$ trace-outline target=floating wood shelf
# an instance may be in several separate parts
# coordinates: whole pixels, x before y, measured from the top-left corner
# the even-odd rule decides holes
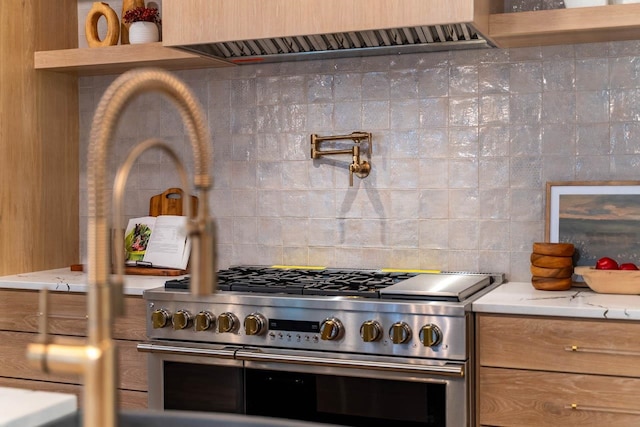
[[[487,36],[501,48],[601,42],[640,39],[640,4],[621,4],[604,6],[536,11],[513,13],[491,14],[489,18],[489,32]]]
[[[226,61],[201,56],[176,49],[164,47],[161,42],[144,44],[122,45],[92,48],[67,49],[35,52],[34,63],[35,69],[83,75],[97,75],[118,74],[133,68],[154,66],[170,70],[206,68],[236,66]]]

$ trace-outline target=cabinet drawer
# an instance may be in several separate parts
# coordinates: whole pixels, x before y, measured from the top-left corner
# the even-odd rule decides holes
[[[601,320],[547,318],[519,316],[483,315],[477,317],[479,352],[479,363],[483,366],[506,367],[550,371],[618,375],[640,378],[640,322]]]
[[[0,377],[0,387],[22,388],[23,389],[44,391],[73,394],[78,395],[78,404],[81,408],[83,401],[82,390],[82,386],[77,385],[28,380],[9,378],[4,378]],[[149,404],[147,402],[148,398],[146,392],[123,390],[118,390],[119,408],[128,410],[147,409]]]
[[[528,371],[513,369],[490,368],[482,367],[479,374],[480,382],[479,422],[483,425],[500,426],[551,426],[578,426],[582,427],[597,426],[636,427],[640,425],[640,379],[601,376]],[[576,404],[575,410],[570,406]]]
[[[83,293],[49,292],[49,299],[49,332],[53,334],[81,336],[87,336],[87,295]],[[39,308],[38,304],[39,292],[35,291],[2,289],[0,293],[0,330],[31,332],[37,332],[39,317]],[[125,296],[125,316],[116,319],[113,332],[114,338],[143,341],[146,336],[146,306],[142,297],[134,296]]]
[[[15,378],[71,384],[81,384],[81,379],[78,375],[47,374],[29,364],[26,357],[26,351],[28,344],[35,342],[37,338],[37,334],[0,331],[0,377]],[[130,341],[118,341],[119,384],[119,388],[137,391],[147,391],[147,372],[146,355],[141,353],[137,352],[137,343]]]

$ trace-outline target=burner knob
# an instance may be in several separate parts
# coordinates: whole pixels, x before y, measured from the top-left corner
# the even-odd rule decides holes
[[[157,309],[152,312],[151,316],[152,328],[157,329],[162,328],[166,326],[169,319],[170,315],[166,310],[162,309]]]
[[[234,314],[229,312],[225,312],[218,316],[218,332],[222,333],[229,332],[233,332],[236,328],[238,323],[238,319]]]
[[[394,344],[402,344],[408,342],[411,338],[411,329],[407,323],[403,322],[395,322],[389,330],[389,335],[391,339]]]
[[[380,323],[374,320],[368,320],[361,325],[360,332],[361,337],[364,342],[373,342],[379,340],[381,336],[382,329]]]
[[[425,347],[433,347],[439,345],[442,341],[442,333],[440,328],[434,324],[427,324],[422,327],[419,335],[421,341]]]
[[[172,319],[173,329],[178,330],[187,328],[191,322],[191,316],[189,312],[185,310],[179,310],[173,315]]]
[[[246,335],[260,335],[265,331],[265,327],[267,323],[266,319],[262,314],[258,313],[253,313],[246,316],[244,322],[244,326]]]
[[[194,323],[195,331],[199,332],[208,330],[212,325],[215,321],[215,317],[211,313],[207,311],[200,311],[195,317]]]
[[[343,326],[341,322],[336,318],[328,318],[322,322],[320,327],[321,339],[324,340],[337,340],[342,336],[343,332]]]

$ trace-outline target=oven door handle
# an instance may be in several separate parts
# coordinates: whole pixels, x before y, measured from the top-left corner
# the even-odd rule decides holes
[[[353,359],[340,359],[328,357],[318,357],[299,355],[287,355],[275,353],[265,353],[258,350],[254,351],[238,350],[235,355],[236,358],[245,361],[284,363],[300,365],[310,365],[324,367],[329,367],[389,371],[405,373],[436,374],[442,376],[465,377],[465,371],[464,366],[458,365],[422,365],[402,363],[396,363],[377,361],[372,361]]]
[[[225,358],[230,359],[234,359],[234,356],[239,347],[227,347],[219,349],[196,347],[190,347],[174,345],[170,345],[144,342],[137,344],[137,348],[138,352],[156,353],[178,355],[199,356]]]

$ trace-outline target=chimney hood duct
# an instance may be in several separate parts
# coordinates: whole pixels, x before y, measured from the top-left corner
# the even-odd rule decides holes
[[[163,45],[225,60],[237,64],[245,64],[365,56],[431,52],[449,50],[488,48],[493,47],[475,28],[486,28],[485,14],[478,14],[478,6],[487,0],[351,0],[195,0],[163,0]]]

